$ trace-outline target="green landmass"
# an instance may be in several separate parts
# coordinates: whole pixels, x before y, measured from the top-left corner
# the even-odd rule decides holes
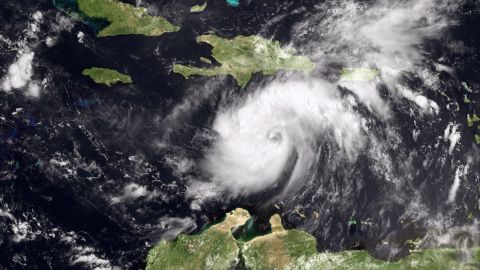
[[[465,94],[464,99],[464,103],[468,104],[472,102]]]
[[[178,64],[174,64],[173,68],[173,72],[181,74],[187,79],[192,75],[213,76],[222,74],[233,76],[242,88],[248,83],[254,73],[259,72],[269,75],[273,74],[279,70],[295,70],[302,71],[307,74],[314,70],[315,66],[309,59],[303,56],[296,56],[296,51],[292,48],[282,48],[279,42],[270,40],[257,36],[238,36],[232,39],[227,39],[219,37],[215,35],[202,35],[197,38],[197,42],[210,44],[213,48],[212,55],[221,65],[208,68],[203,68]]]
[[[365,251],[348,251],[337,253],[322,253],[315,256],[296,258],[294,262],[285,269],[294,270],[312,270],[317,269],[340,270],[352,269],[367,270],[431,270],[478,270],[480,262],[480,249],[475,249],[471,250],[471,257],[467,259],[461,259],[467,253],[454,249],[428,249],[430,250],[417,251],[403,259],[396,262],[387,262],[376,259],[372,257]]]
[[[250,269],[285,269],[294,263],[294,259],[302,256],[307,257],[313,256],[317,254],[315,238],[307,233],[299,230],[284,230],[279,215],[275,215],[270,218],[270,222],[272,230],[273,231],[269,234],[257,237],[247,242],[241,244],[243,257],[246,265]]]
[[[132,83],[131,77],[129,75],[123,74],[115,70],[111,69],[95,67],[91,67],[93,68],[86,69],[82,71],[82,75],[88,76],[96,82],[96,83],[103,84],[110,86],[119,82],[126,83]]]
[[[146,270],[172,270],[187,269],[191,270],[202,269],[229,269],[235,262],[239,255],[240,250],[232,234],[232,228],[243,225],[250,217],[249,213],[243,209],[237,209],[228,214],[224,221],[218,224],[212,226],[199,235],[181,235],[174,241],[162,241],[149,251],[147,259]]]
[[[473,127],[474,123],[480,121],[480,117],[475,114],[472,115],[468,114],[467,114],[467,126],[469,127]]]
[[[471,87],[468,86],[466,82],[462,82],[461,84],[464,89],[467,93],[464,94],[464,97],[463,102],[468,105],[467,108],[469,109],[470,113],[467,114],[467,125],[469,128],[473,128],[474,126],[478,126],[477,127],[474,131],[474,140],[476,144],[480,144],[480,125],[477,124],[477,122],[480,122],[480,116],[475,113],[478,112],[478,96],[478,91],[474,91]]]
[[[281,269],[300,270],[368,270],[372,269],[385,270],[469,270],[480,269],[480,248],[465,251],[445,248],[439,249],[415,250],[408,256],[396,262],[388,262],[375,259],[365,251],[347,251],[335,253],[318,253],[316,249],[316,241],[314,237],[307,233],[300,230],[284,230],[279,215],[275,215],[270,218],[271,232],[248,240],[235,239],[232,234],[232,230],[246,224],[250,217],[249,213],[242,209],[238,209],[228,214],[224,221],[211,227],[198,235],[179,235],[175,241],[162,241],[151,249],[147,258],[147,270],[168,269],[230,269],[242,261],[247,269],[260,270]]]
[[[121,2],[117,0],[76,0],[77,2],[79,11],[89,18],[105,20],[109,22],[108,26],[100,30],[97,34],[98,37],[125,35],[134,34],[149,36],[159,36],[165,33],[178,31],[180,28],[172,24],[162,17],[152,16],[148,15],[145,8],[137,8],[132,5]]]
[[[205,10],[207,6],[207,2],[203,3],[205,4],[192,6],[190,11],[193,13],[196,13],[201,12]]]
[[[340,77],[342,80],[351,81],[370,81],[374,79],[374,78],[378,76],[379,72],[377,69],[365,68],[342,68],[341,72]]]

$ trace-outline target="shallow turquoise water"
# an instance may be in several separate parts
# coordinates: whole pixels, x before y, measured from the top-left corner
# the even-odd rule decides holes
[[[239,6],[239,0],[227,0],[227,2],[230,6],[237,7]]]

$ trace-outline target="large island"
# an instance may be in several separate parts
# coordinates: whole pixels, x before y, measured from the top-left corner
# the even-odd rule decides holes
[[[134,7],[133,5],[128,4],[115,0],[77,0],[78,9],[81,14],[92,19],[99,19],[107,21],[109,24],[97,33],[98,37],[125,35],[134,34],[149,36],[159,36],[165,33],[178,31],[180,28],[172,24],[162,17],[148,15],[146,9]]]
[[[82,74],[89,77],[97,83],[101,84],[105,84],[108,86],[110,86],[119,82],[125,83],[127,84],[132,83],[131,77],[129,75],[121,73],[115,70],[106,68],[93,67],[88,69],[83,70]]]
[[[293,70],[302,71],[307,74],[314,70],[315,66],[309,59],[303,56],[296,56],[296,51],[292,48],[282,48],[279,42],[270,40],[257,36],[238,36],[232,39],[228,39],[213,35],[202,35],[197,38],[197,42],[202,43],[208,43],[213,47],[212,52],[212,57],[220,63],[220,66],[213,66],[209,68],[196,67],[188,65],[174,64],[173,68],[173,72],[181,74],[188,79],[191,75],[213,76],[222,74],[233,76],[242,88],[248,83],[254,73],[261,72],[264,74],[273,74],[279,70]]]

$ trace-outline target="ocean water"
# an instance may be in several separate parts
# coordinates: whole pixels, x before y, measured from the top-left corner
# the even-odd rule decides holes
[[[227,0],[227,2],[230,6],[237,7],[238,7],[240,3],[239,4],[239,0]]]

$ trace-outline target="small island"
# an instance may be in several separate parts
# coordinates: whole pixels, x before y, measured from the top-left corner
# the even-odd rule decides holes
[[[462,82],[461,84],[464,90],[465,90],[463,98],[463,102],[469,106],[466,107],[471,109],[467,114],[467,126],[473,131],[474,135],[474,142],[480,145],[480,115],[476,114],[480,111],[478,106],[479,102],[479,97],[480,97],[478,89],[474,90],[472,87],[468,86],[466,82]]]
[[[192,6],[190,12],[192,13],[196,13],[201,12],[205,10],[207,6],[207,2],[203,3],[205,4]]]
[[[88,76],[92,79],[97,83],[101,84],[105,84],[108,86],[110,86],[120,82],[128,84],[133,82],[130,76],[126,74],[123,74],[115,70],[111,69],[95,67],[91,67],[93,68],[86,69],[82,71],[82,75]]]
[[[480,122],[480,117],[476,114],[475,113],[471,115],[469,114],[467,114],[467,126],[470,128],[474,127],[474,126],[476,122]],[[476,133],[478,134],[474,134],[474,137],[475,143],[480,144],[480,133]],[[480,125],[477,126],[477,131],[480,131]]]
[[[202,35],[197,38],[197,42],[202,43],[208,43],[213,47],[212,52],[212,57],[220,63],[220,66],[213,66],[210,68],[204,68],[178,64],[174,64],[173,68],[173,72],[181,74],[187,79],[192,75],[211,76],[221,75],[232,75],[242,88],[249,82],[253,74],[257,72],[261,72],[270,76],[279,70],[293,70],[302,71],[308,75],[316,66],[307,58],[303,56],[297,56],[294,48],[282,48],[279,42],[270,40],[257,36],[238,36],[232,39],[227,39],[219,37],[215,35]]]
[[[161,241],[148,252],[146,270],[216,269],[232,269],[241,261],[247,269],[258,270],[268,270],[273,269],[284,270],[288,269],[295,270],[301,269],[306,270],[326,269],[333,270],[358,269],[367,270],[371,269],[394,270],[445,270],[456,269],[471,270],[476,269],[480,262],[480,248],[469,250],[471,256],[462,258],[462,251],[455,249],[434,249],[413,251],[411,255],[396,262],[388,262],[375,259],[365,251],[356,250],[333,253],[318,253],[316,249],[316,239],[311,235],[303,231],[294,229],[288,231],[283,228],[280,216],[276,214],[270,218],[271,232],[243,241],[234,237],[231,231],[243,225],[252,217],[246,210],[239,208],[227,214],[225,220],[196,235],[179,235],[175,241]]]
[[[238,0],[227,0],[227,4],[233,7],[238,7],[240,5],[240,1]]]
[[[102,29],[97,34],[98,37],[102,37],[124,35],[135,34],[149,36],[159,36],[168,32],[177,32],[180,28],[172,24],[162,17],[148,15],[145,8],[138,8],[132,5],[121,2],[117,0],[76,0],[77,2],[79,11],[85,16],[92,19],[99,19],[108,21],[109,25]]]

